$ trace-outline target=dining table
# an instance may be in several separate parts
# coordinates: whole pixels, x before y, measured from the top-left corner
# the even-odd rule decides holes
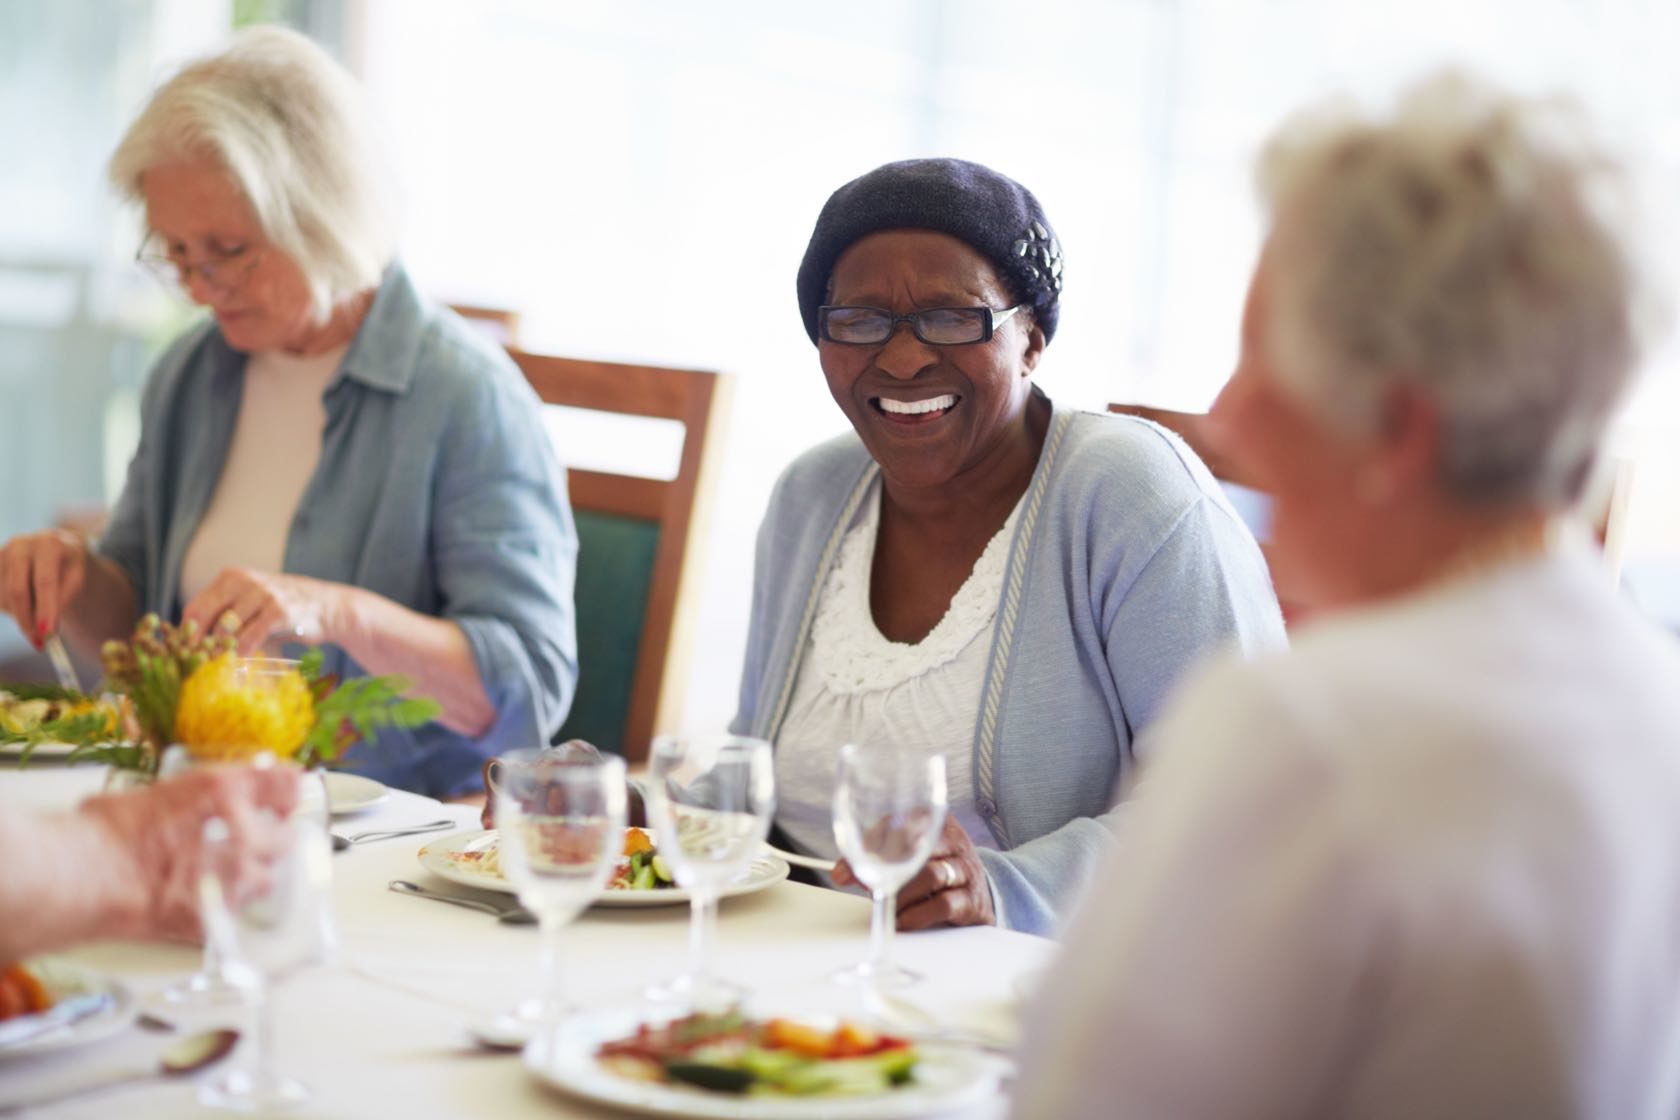
[[[275,1065],[308,1085],[312,1099],[294,1115],[313,1117],[587,1117],[628,1115],[545,1084],[523,1065],[519,1054],[476,1046],[468,1027],[518,1003],[536,984],[539,934],[535,926],[503,924],[489,914],[393,892],[387,884],[402,878],[436,890],[503,903],[513,900],[446,882],[419,866],[417,850],[449,832],[362,842],[334,855],[331,894],[338,946],[326,959],[273,987]],[[67,1091],[115,1074],[155,1068],[160,1054],[186,1031],[220,1025],[242,1027],[249,1010],[239,1007],[179,1013],[161,1001],[161,991],[196,970],[202,950],[190,945],[108,941],[79,945],[53,955],[117,978],[158,1021],[54,1052],[0,1059],[0,1116],[74,1118],[174,1118],[207,1115],[191,1078],[157,1078],[10,1112],[11,1104]],[[836,983],[833,974],[867,955],[871,905],[863,896],[782,880],[761,891],[723,901],[713,950],[717,972],[748,989],[748,1012],[856,1019],[862,1012],[858,990]],[[923,977],[892,1000],[911,1026],[1007,1040],[1055,946],[1047,940],[990,926],[902,933],[894,939],[893,958]],[[681,972],[687,963],[689,907],[680,904],[651,907],[590,907],[563,933],[564,989],[577,1015],[643,1008],[655,1014],[647,989]],[[66,810],[102,787],[100,767],[0,767],[0,812]],[[394,789],[380,802],[331,822],[339,834],[397,828],[450,817],[462,832],[478,829],[477,810]],[[1006,1113],[1011,1064],[1007,1056],[986,1058],[996,1082],[943,1116],[996,1117]]]

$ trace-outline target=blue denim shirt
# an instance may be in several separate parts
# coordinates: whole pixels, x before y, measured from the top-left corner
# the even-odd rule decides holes
[[[354,750],[343,765],[389,784],[440,797],[473,791],[484,759],[512,748],[545,745],[564,719],[576,688],[577,660],[572,596],[577,544],[562,471],[541,422],[540,402],[506,354],[454,316],[422,300],[404,270],[393,263],[341,366],[323,392],[326,421],[317,465],[287,532],[283,571],[362,587],[425,614],[450,619],[463,629],[498,718],[486,734],[473,740],[434,724],[411,732],[390,731]],[[129,574],[141,610],[179,619],[181,563],[220,478],[240,407],[246,356],[230,347],[212,321],[178,340],[154,368],[143,396],[141,442],[99,550]],[[340,648],[325,646],[327,670],[350,677],[364,672]]]

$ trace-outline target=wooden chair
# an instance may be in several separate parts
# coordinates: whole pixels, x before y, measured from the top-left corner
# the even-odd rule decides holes
[[[1223,454],[1210,444],[1204,430],[1207,414],[1169,410],[1125,403],[1110,403],[1107,410],[1112,413],[1134,415],[1154,422],[1178,435],[1205,463],[1216,478],[1225,483],[1256,489],[1252,481]]]
[[[1626,543],[1628,505],[1636,466],[1632,457],[1612,454],[1602,466],[1579,511],[1602,548],[1612,584],[1619,584]],[[1241,488],[1263,498],[1264,492],[1247,473],[1239,469],[1217,448],[1211,445],[1205,433],[1206,414],[1168,410],[1119,402],[1108,404],[1108,412],[1142,417],[1176,433],[1206,464],[1215,478],[1227,485]],[[1277,590],[1286,621],[1299,621],[1307,609],[1281,589]],[[1270,563],[1270,551],[1263,525],[1248,521]],[[1240,513],[1244,503],[1238,503]]]
[[[1580,515],[1589,527],[1602,549],[1612,586],[1621,585],[1629,528],[1629,511],[1638,463],[1637,457],[1629,453],[1611,453],[1599,464],[1597,472],[1581,503]]]
[[[515,310],[468,305],[452,304],[448,307],[473,326],[482,330],[501,345],[510,349],[519,345],[520,313]]]
[[[1270,550],[1263,516],[1258,512],[1265,504],[1264,492],[1249,473],[1240,469],[1209,441],[1205,430],[1206,414],[1163,409],[1147,406],[1116,402],[1108,404],[1108,412],[1137,416],[1156,423],[1178,435],[1207,466],[1215,478],[1225,485],[1233,503],[1256,536],[1263,554],[1270,566]],[[1274,574],[1274,589],[1277,593],[1286,623],[1299,621],[1307,611],[1304,605],[1293,600],[1284,588],[1276,587]]]
[[[644,760],[656,730],[678,723],[692,645],[698,582],[695,561],[708,518],[710,489],[722,443],[719,433],[733,382],[726,374],[563,358],[509,350],[543,402],[594,411],[678,421],[685,429],[675,478],[665,480],[569,468],[569,491],[581,546],[575,591],[580,669],[577,697],[556,741],[578,737],[625,755],[632,763]]]

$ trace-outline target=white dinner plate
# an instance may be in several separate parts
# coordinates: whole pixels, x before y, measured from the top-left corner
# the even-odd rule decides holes
[[[522,1062],[538,1080],[574,1096],[650,1115],[748,1120],[905,1120],[968,1106],[995,1092],[999,1064],[971,1050],[923,1045],[912,1084],[875,1093],[845,1096],[752,1096],[713,1092],[695,1087],[638,1081],[608,1070],[594,1056],[603,1042],[631,1035],[644,1016],[633,1008],[580,1014],[567,1018],[552,1041],[539,1039],[526,1046]]]
[[[53,741],[46,741],[34,745],[29,752],[31,761],[62,760],[78,748],[76,744]],[[12,757],[22,756],[23,744],[14,742],[0,744],[0,754]]]
[[[25,967],[39,979],[56,1004],[73,997],[103,992],[111,996],[111,1002],[96,1012],[67,1024],[55,1027],[11,1045],[0,1046],[0,1059],[35,1054],[88,1043],[108,1037],[128,1027],[138,1013],[138,1002],[131,991],[113,977],[62,958],[40,957],[24,961]]]
[[[443,878],[470,887],[513,894],[516,888],[503,876],[462,863],[460,856],[463,852],[484,850],[496,841],[496,830],[479,830],[448,835],[419,848],[418,859],[423,868]],[[789,865],[777,857],[766,854],[758,857],[744,874],[723,888],[719,897],[727,898],[763,890],[786,879],[789,873]],[[687,904],[690,900],[689,892],[681,887],[649,890],[603,889],[594,904],[612,907],[642,907]]]
[[[323,775],[331,815],[336,816],[356,812],[386,800],[390,795],[389,789],[376,780],[352,773],[327,771]]]

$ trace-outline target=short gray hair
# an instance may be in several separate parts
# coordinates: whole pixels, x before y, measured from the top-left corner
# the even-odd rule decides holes
[[[1269,294],[1278,375],[1322,418],[1347,430],[1372,430],[1388,388],[1407,383],[1420,387],[1439,407],[1445,428],[1437,478],[1460,501],[1564,506],[1580,497],[1605,427],[1640,360],[1642,345],[1661,317],[1632,244],[1629,185],[1618,163],[1595,141],[1578,109],[1566,101],[1517,98],[1450,72],[1427,80],[1404,95],[1386,121],[1362,117],[1342,105],[1325,106],[1290,121],[1271,139],[1260,160],[1258,181],[1275,227]]]
[[[223,165],[246,197],[266,237],[298,264],[308,282],[317,315],[324,319],[337,302],[377,285],[394,252],[395,230],[385,182],[374,153],[358,85],[324,50],[302,35],[272,24],[239,31],[224,50],[189,64],[159,89],[125,134],[110,161],[109,174],[118,191],[137,201],[145,171],[175,160],[208,157]]]

